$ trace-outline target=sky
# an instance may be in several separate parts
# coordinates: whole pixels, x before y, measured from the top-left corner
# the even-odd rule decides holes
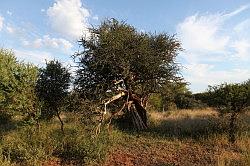
[[[71,57],[79,48],[77,41],[80,37],[89,35],[88,28],[94,26],[98,26],[104,20],[110,18],[116,18],[134,26],[138,31],[158,33],[165,32],[171,35],[176,34],[177,39],[182,43],[183,51],[179,53],[177,60],[183,67],[181,72],[185,80],[190,83],[189,88],[193,93],[206,91],[208,85],[217,85],[225,82],[232,83],[236,83],[244,81],[250,78],[250,0],[211,0],[207,1],[193,0],[159,0],[155,1],[151,0],[128,0],[124,1],[110,0],[7,0],[0,0],[0,47],[11,49],[15,54],[19,60],[33,63],[39,66],[44,66],[46,60],[58,59],[66,65],[74,65]]]

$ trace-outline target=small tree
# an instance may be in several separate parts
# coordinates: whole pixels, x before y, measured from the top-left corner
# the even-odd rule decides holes
[[[233,143],[236,141],[237,123],[236,125],[238,115],[246,110],[246,109],[249,105],[250,95],[250,84],[246,82],[245,83],[239,84],[223,84],[209,87],[209,91],[210,100],[209,105],[216,107],[216,108],[220,113],[225,114],[231,114],[230,116],[229,129],[228,134],[229,132],[229,141]]]
[[[62,106],[67,95],[70,84],[70,74],[67,68],[63,67],[61,63],[55,60],[46,63],[46,67],[40,69],[40,72],[36,87],[36,90],[39,98],[42,103],[43,101],[42,117],[47,118],[52,118],[53,116],[57,116],[60,121],[61,125],[61,129],[64,133],[63,122],[60,116],[60,107]]]

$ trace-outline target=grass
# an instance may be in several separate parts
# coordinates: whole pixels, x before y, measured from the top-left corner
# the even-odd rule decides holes
[[[39,130],[36,126],[19,123],[20,118],[18,118],[7,125],[1,125],[0,154],[0,165],[7,166],[26,165],[24,166],[42,165],[47,166],[54,165],[104,165],[108,166],[117,165],[212,165],[224,166],[235,165],[250,165],[250,143],[249,134],[250,114],[247,113],[241,117],[243,131],[238,137],[236,144],[229,144],[227,140],[227,117],[220,117],[213,109],[204,109],[202,110],[179,110],[161,113],[157,112],[150,112],[149,117],[149,127],[148,131],[138,133],[129,131],[122,131],[115,128],[109,133],[104,127],[99,137],[93,137],[94,130],[93,126],[82,123],[82,115],[64,114],[63,119],[65,123],[65,134],[63,135],[60,130],[60,122],[56,119],[50,122],[42,122]]]
[[[84,165],[92,163],[98,163],[104,160],[108,148],[112,143],[112,139],[108,139],[109,135],[104,132],[100,134],[98,138],[92,138],[92,132],[90,132],[94,129],[88,126],[87,127],[73,120],[69,114],[69,120],[65,119],[66,123],[65,128],[65,134],[63,135],[60,130],[60,125],[57,120],[50,122],[42,122],[39,129],[35,126],[19,126],[14,130],[5,131],[2,135],[0,145],[0,153],[1,151],[0,160],[1,158],[0,165],[22,165],[26,166],[33,165],[45,165],[51,162],[55,162],[59,164],[70,165],[70,164],[77,165]]]
[[[220,166],[237,165],[250,165],[249,156],[250,152],[249,127],[249,118],[248,114],[242,115],[241,121],[245,121],[241,135],[239,135],[236,144],[228,144],[227,131],[228,116],[221,117],[212,109],[204,109],[202,110],[179,110],[171,112],[150,112],[150,126],[149,130],[141,133],[125,132],[121,133],[117,144],[113,146],[106,163],[106,165],[167,165],[216,165]]]

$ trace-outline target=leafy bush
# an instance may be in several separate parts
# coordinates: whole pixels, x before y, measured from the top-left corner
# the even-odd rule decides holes
[[[36,113],[37,109],[37,101],[35,93],[35,85],[38,71],[36,67],[30,64],[26,64],[22,62],[17,61],[16,56],[15,58],[14,53],[8,50],[0,49],[0,74],[1,72],[0,79],[0,109],[3,118],[7,113],[8,115],[19,114],[32,115]]]
[[[194,95],[188,94],[177,94],[175,97],[175,102],[177,106],[177,108],[184,109],[202,108],[208,107],[207,106],[207,105],[199,100],[197,100],[192,96]]]
[[[241,84],[223,84],[209,87],[209,91],[208,91],[210,99],[209,103],[211,107],[212,106],[213,106],[222,114],[230,114],[230,120],[228,128],[229,128],[228,133],[229,131],[229,141],[231,142],[235,142],[236,138],[236,134],[238,130],[237,125],[237,119],[239,114],[245,111],[246,111],[246,109],[250,104],[250,86],[249,81]]]
[[[101,113],[99,107],[100,107],[100,103],[96,103],[92,101],[86,100],[85,100],[82,98],[81,98],[80,94],[72,90],[65,100],[64,107],[64,111],[67,112],[71,112],[77,115],[79,115],[80,121],[80,123],[87,125],[94,124],[96,123],[96,119],[100,114]]]
[[[103,161],[108,151],[114,140],[105,132],[101,132],[97,138],[93,138],[91,134],[93,134],[87,130],[92,127],[90,126],[86,127],[81,124],[70,122],[65,127],[65,132],[63,135],[58,128],[58,124],[53,121],[49,122],[43,121],[45,122],[41,122],[40,130],[33,126],[24,126],[20,127],[16,130],[6,133],[2,137],[0,143],[0,165],[4,165],[1,163],[9,163],[8,166],[12,164],[23,165],[27,166],[40,165],[46,165],[45,162],[52,160],[56,158],[60,161],[62,165],[66,164],[81,165],[88,165],[88,163],[99,163]]]

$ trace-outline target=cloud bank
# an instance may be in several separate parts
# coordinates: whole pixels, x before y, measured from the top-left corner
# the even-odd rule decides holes
[[[233,21],[243,12],[249,9],[249,5],[244,5],[234,11],[227,13],[215,13],[197,14],[187,17],[177,25],[177,32],[185,50],[181,55],[181,57],[184,61],[184,65],[186,68],[184,71],[186,80],[191,83],[191,89],[195,92],[206,90],[207,85],[219,84],[225,82],[240,82],[249,79],[250,75],[250,68],[247,64],[250,60],[250,34],[249,30],[250,24],[250,17],[240,22],[233,26],[227,26],[227,22]]]

